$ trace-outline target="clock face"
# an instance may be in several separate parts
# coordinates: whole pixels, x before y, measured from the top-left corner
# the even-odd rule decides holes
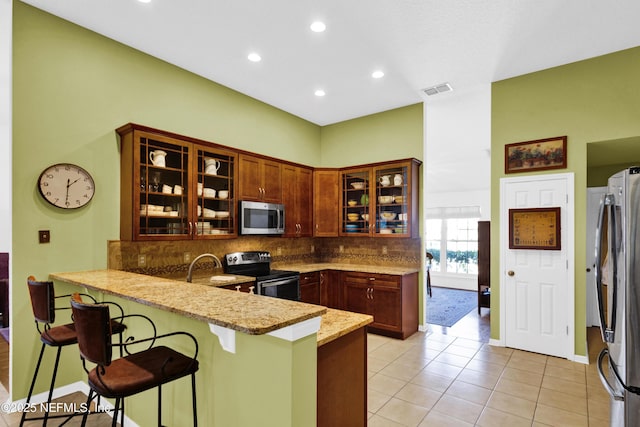
[[[43,171],[38,180],[38,188],[43,198],[48,202],[57,207],[65,209],[72,209],[79,208],[87,204],[92,199],[95,192],[95,185],[92,177],[87,171],[76,165],[64,163],[50,166]]]

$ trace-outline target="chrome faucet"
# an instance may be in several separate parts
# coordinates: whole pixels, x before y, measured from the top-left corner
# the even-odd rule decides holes
[[[192,272],[193,268],[196,263],[196,262],[205,257],[209,257],[213,259],[214,267],[215,268],[221,268],[222,266],[221,262],[215,255],[207,253],[198,256],[192,261],[189,267],[186,281],[188,282],[192,282]]]

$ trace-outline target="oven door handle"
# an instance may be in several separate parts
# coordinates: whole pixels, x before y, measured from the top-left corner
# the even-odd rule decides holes
[[[258,282],[260,286],[260,287],[264,288],[265,287],[278,286],[284,284],[290,283],[294,281],[298,281],[299,279],[298,277],[292,276],[293,277],[283,278],[273,279],[261,281]]]

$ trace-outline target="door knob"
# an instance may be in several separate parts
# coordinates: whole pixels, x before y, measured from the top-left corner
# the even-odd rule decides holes
[[[514,276],[515,274],[515,272],[511,270],[510,270],[507,272],[508,276]]]

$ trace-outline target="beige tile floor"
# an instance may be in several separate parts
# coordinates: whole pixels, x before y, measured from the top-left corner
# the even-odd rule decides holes
[[[489,426],[493,427],[544,426],[608,426],[608,397],[600,382],[593,362],[589,365],[575,363],[562,359],[489,345],[474,338],[474,331],[450,328],[445,330],[434,328],[435,332],[417,333],[405,341],[401,341],[370,334],[368,338],[368,362],[369,378],[368,393],[369,427],[402,426]],[[590,360],[594,360],[602,345],[597,329],[591,327],[588,332]],[[0,427],[19,426],[19,415],[0,413]],[[93,425],[108,425],[109,418],[101,414],[101,420],[93,419]],[[4,402],[9,396],[0,383],[0,402]],[[74,420],[70,425],[78,425],[79,420]],[[41,425],[33,422],[26,425]],[[48,425],[59,425],[54,421]]]
[[[602,343],[597,329],[589,328],[589,349],[591,364],[587,365],[529,352],[493,346],[477,340],[436,332],[418,333],[404,341],[369,334],[368,349],[368,406],[370,427],[483,426],[499,427],[536,426],[609,426],[609,403],[608,396],[601,384],[594,363]]]

